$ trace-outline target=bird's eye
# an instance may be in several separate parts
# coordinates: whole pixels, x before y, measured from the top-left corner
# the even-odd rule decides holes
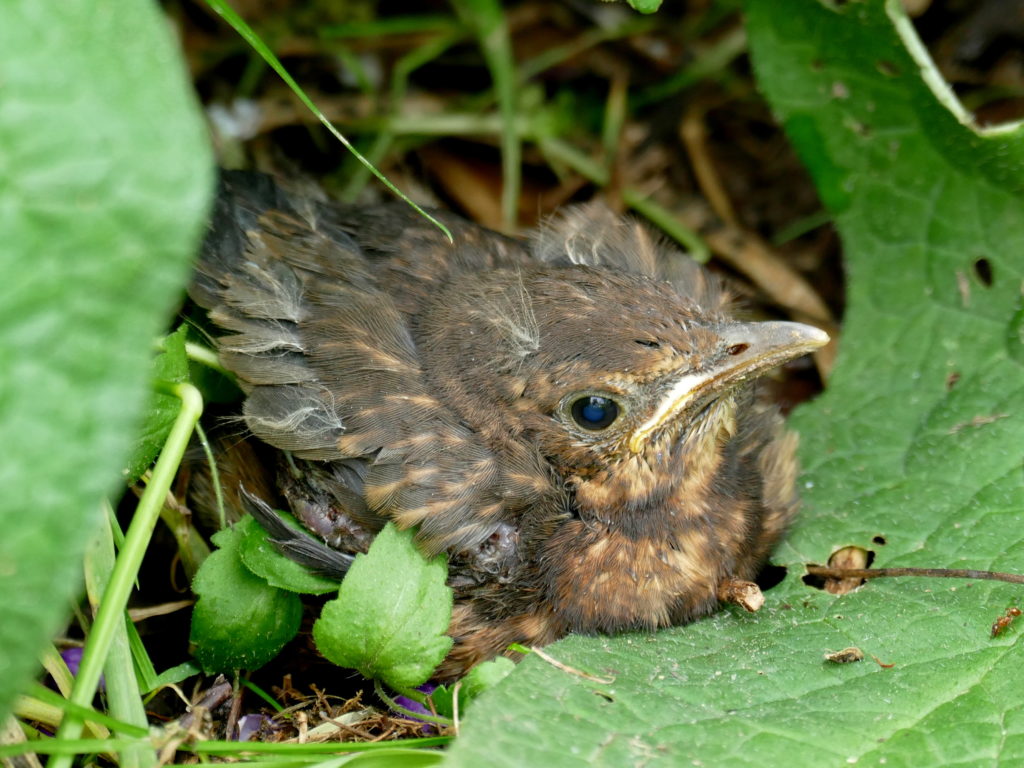
[[[603,430],[612,424],[620,413],[620,406],[612,399],[601,395],[585,395],[572,402],[570,409],[573,420],[582,428],[593,431]]]

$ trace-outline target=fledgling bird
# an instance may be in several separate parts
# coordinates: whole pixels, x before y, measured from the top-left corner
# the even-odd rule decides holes
[[[416,530],[424,554],[446,552],[456,601],[449,632],[456,643],[434,677],[451,679],[514,644],[543,645],[571,632],[603,632],[684,624],[737,597],[758,572],[796,512],[794,436],[784,431],[776,409],[757,400],[751,380],[828,342],[824,331],[790,322],[740,322],[731,316],[729,298],[708,273],[635,222],[593,205],[570,209],[541,228],[527,244],[439,212],[455,243],[404,204],[369,207],[335,205],[288,193],[264,175],[226,172],[190,294],[222,331],[218,353],[246,393],[242,416],[253,436],[279,451],[253,509],[284,501],[314,536],[281,542],[285,552],[315,569],[339,575],[388,520]]]

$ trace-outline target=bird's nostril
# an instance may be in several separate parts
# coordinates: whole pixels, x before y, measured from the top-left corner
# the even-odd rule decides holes
[[[741,343],[730,346],[726,351],[729,356],[735,356],[740,354],[744,352],[749,348],[749,344],[745,343]]]

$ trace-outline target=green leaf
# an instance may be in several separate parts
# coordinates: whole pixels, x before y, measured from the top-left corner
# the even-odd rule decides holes
[[[191,661],[187,661],[169,668],[155,677],[148,689],[143,691],[143,693],[148,693],[159,689],[165,686],[176,685],[191,677],[200,674],[201,669]]]
[[[193,612],[190,640],[195,646],[194,656],[207,673],[224,672],[240,669],[256,669],[271,660],[298,631],[302,614],[302,604],[298,595],[269,585],[242,565],[240,550],[243,534],[237,526],[217,532],[211,540],[220,547],[204,561],[193,582],[192,589],[200,597]]]
[[[400,531],[389,523],[374,540],[367,554],[358,554],[340,588],[338,598],[327,603],[313,629],[315,643],[322,654],[338,666],[356,669],[367,678],[375,678],[398,690],[410,688],[423,684],[452,647],[452,640],[446,634],[451,616],[453,594],[446,584],[447,572],[445,556],[440,555],[427,562],[415,547],[412,531]]]
[[[187,276],[214,183],[207,135],[167,23],[154,2],[121,3],[114,0],[67,0],[58,9],[30,0],[10,0],[3,4],[0,43],[0,227],[4,237],[0,255],[0,428],[6,452],[0,470],[4,491],[0,507],[0,594],[4,595],[5,616],[0,625],[0,718],[30,676],[43,643],[56,631],[81,583],[82,552],[99,516],[101,498],[116,490],[149,390],[151,341],[163,333]]]
[[[470,700],[493,687],[510,674],[515,667],[515,663],[505,657],[499,657],[491,661],[479,664],[472,669],[463,680],[462,690]]]
[[[162,447],[181,408],[180,398],[154,391],[145,416],[142,428],[127,464],[127,483],[133,483],[150,466]],[[181,382],[189,380],[189,364],[185,349],[187,326],[181,326],[178,330],[165,338],[163,342],[163,351],[153,359],[151,377],[153,381]]]
[[[802,435],[804,510],[778,559],[790,572],[753,616],[730,609],[693,625],[649,635],[567,639],[547,649],[559,662],[615,678],[607,685],[561,671],[532,655],[499,687],[483,694],[472,707],[447,761],[450,765],[626,765],[661,760],[670,765],[1016,765],[1024,761],[1024,728],[1019,693],[1024,687],[1020,630],[991,639],[990,624],[1019,598],[1019,587],[999,583],[912,579],[871,581],[853,594],[835,597],[802,584],[803,563],[825,561],[837,546],[859,545],[876,551],[876,566],[933,566],[1024,571],[1024,372],[1021,365],[1021,285],[1024,280],[1024,141],[1018,128],[983,134],[971,128],[923,58],[896,3],[748,0],[748,28],[758,79],[815,179],[843,237],[850,288],[840,358],[826,394],[792,420]],[[825,652],[860,646],[867,660],[843,665],[825,662]]]
[[[339,583],[313,574],[299,564],[279,552],[269,540],[267,532],[250,516],[245,516],[234,527],[242,536],[239,552],[242,562],[249,570],[272,586],[292,592],[317,595],[339,590]],[[299,529],[298,523],[289,515],[279,510],[277,513],[282,520]]]
[[[357,754],[343,760],[339,765],[350,766],[357,768],[429,768],[443,763],[443,754],[432,750],[395,747],[395,748]]]
[[[635,10],[643,14],[651,14],[656,12],[660,7],[662,3],[662,0],[627,0],[630,6]]]
[[[459,689],[459,703],[460,713],[464,714],[470,702],[485,691],[491,689],[511,673],[516,665],[512,660],[506,657],[498,657],[492,660],[481,663],[472,668],[462,680]],[[455,684],[438,686],[429,696],[440,716],[453,718],[455,713],[453,704]]]

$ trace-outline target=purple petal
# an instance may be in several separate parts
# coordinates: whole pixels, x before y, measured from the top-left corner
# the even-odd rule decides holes
[[[232,740],[244,742],[251,740],[252,736],[259,732],[262,725],[270,719],[266,716],[261,714],[248,714],[239,718],[237,725],[237,735]]]
[[[79,670],[83,653],[83,648],[79,647],[71,647],[64,650],[60,654],[67,666],[72,676],[77,677]]]
[[[432,716],[431,711],[421,703],[406,696],[399,695],[394,698],[395,703],[412,713]],[[429,696],[438,686],[433,683],[425,683],[415,689]],[[432,733],[437,731],[436,725],[426,721],[421,721],[425,723],[422,731],[425,733]],[[405,712],[395,712],[399,715],[409,717]],[[420,720],[420,718],[410,717],[414,720]]]
[[[70,647],[61,651],[61,655],[65,662],[72,676],[77,677],[84,651],[82,647]],[[105,677],[101,676],[99,681],[98,688],[101,692],[105,690]]]

